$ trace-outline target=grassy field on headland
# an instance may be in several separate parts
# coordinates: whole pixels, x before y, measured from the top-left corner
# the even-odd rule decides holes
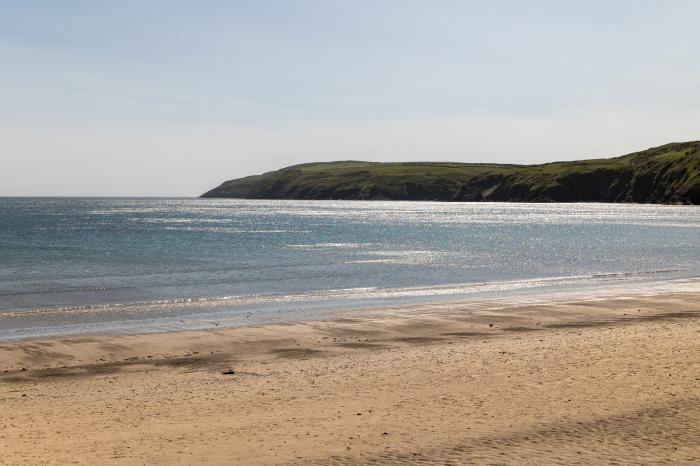
[[[560,202],[612,202],[700,204],[700,142],[673,143],[615,158],[550,163],[535,165],[474,164],[439,162],[385,163],[356,161],[348,161],[302,164],[263,174],[228,181],[205,193],[202,197],[222,197],[264,199],[324,199],[381,200],[491,201]]]

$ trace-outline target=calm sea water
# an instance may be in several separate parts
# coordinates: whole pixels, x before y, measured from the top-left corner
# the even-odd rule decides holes
[[[653,282],[700,276],[700,211],[697,207],[633,205],[306,201],[269,201],[174,199],[68,199],[0,198],[0,339],[94,331],[145,331],[252,323],[278,319],[303,319],[329,310],[467,297],[591,287],[609,287],[622,283],[641,287]]]

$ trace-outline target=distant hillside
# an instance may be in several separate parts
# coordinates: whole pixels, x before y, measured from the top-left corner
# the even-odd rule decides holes
[[[337,199],[362,200],[508,201],[553,202],[618,202],[700,204],[700,141],[695,142],[673,143],[615,158],[528,165],[477,164],[420,162],[416,163],[383,163],[348,161],[296,165],[260,175],[231,180],[205,193],[202,197],[223,197],[261,199]]]

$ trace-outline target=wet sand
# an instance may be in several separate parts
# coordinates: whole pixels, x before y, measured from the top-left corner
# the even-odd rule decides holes
[[[8,464],[675,464],[700,463],[700,292],[692,292],[519,305],[492,301],[423,305],[388,310],[356,312],[335,320],[232,329],[125,336],[95,336],[0,343],[0,465]]]

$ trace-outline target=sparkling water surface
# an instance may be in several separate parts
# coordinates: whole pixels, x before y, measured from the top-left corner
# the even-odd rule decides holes
[[[0,198],[0,339],[99,331],[149,331],[265,322],[281,318],[291,320],[317,317],[330,310],[541,291],[626,285],[644,287],[653,282],[700,277],[700,208],[689,206],[570,204],[214,200],[208,199],[82,199]]]

